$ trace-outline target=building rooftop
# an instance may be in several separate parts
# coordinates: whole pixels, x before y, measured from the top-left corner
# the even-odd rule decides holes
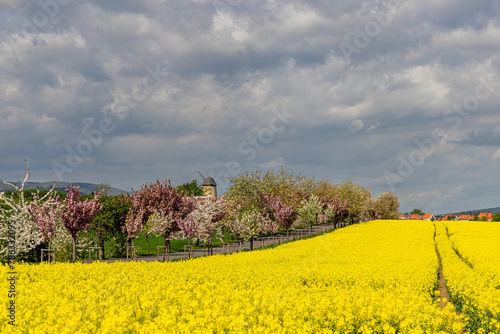
[[[207,179],[206,177],[203,183],[202,186],[216,186],[215,180],[211,177],[207,177]]]

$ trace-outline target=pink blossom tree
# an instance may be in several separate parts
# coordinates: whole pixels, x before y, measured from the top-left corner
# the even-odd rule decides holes
[[[75,187],[71,182],[70,189],[66,189],[68,194],[61,208],[61,220],[73,239],[73,261],[76,261],[76,241],[78,232],[86,230],[90,225],[96,214],[102,206],[98,201],[101,193],[96,194],[93,199],[87,199],[83,200],[81,195],[79,192],[79,187]]]
[[[191,216],[189,216],[185,219],[178,219],[177,224],[180,230],[180,232],[182,239],[187,239],[188,241],[188,245],[189,245],[192,238],[197,234],[198,226],[198,225]]]
[[[289,238],[289,230],[293,225],[296,219],[297,215],[292,206],[284,204],[282,197],[271,194],[265,194],[263,197],[263,201],[270,212],[281,228],[285,229],[287,232],[287,241]]]
[[[158,181],[150,185],[144,184],[139,191],[134,191],[134,194],[128,197],[132,206],[127,216],[125,226],[129,239],[136,237],[146,227],[148,231],[164,237],[166,247],[170,242],[170,234],[180,230],[177,221],[185,218],[197,207],[192,197],[186,196],[184,192],[172,186],[170,180],[165,180],[161,182]]]
[[[349,216],[349,204],[348,200],[342,201],[337,197],[333,199],[329,197],[319,197],[319,201],[323,204],[323,211],[321,215],[321,219],[323,223],[333,223],[335,228],[338,228],[342,222],[344,222]]]
[[[57,222],[56,220],[58,215],[56,211],[61,203],[58,195],[57,198],[50,197],[43,203],[36,201],[31,202],[27,207],[28,212],[33,220],[35,221],[45,241],[49,243],[49,249],[50,247],[50,241],[54,235]]]

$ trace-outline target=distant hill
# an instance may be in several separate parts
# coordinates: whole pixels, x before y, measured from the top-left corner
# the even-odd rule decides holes
[[[48,190],[55,185],[55,189],[63,191],[70,187],[70,182],[26,182],[24,190],[37,189],[38,186],[39,190]],[[79,190],[81,194],[86,195],[90,194],[95,191],[96,187],[100,186],[100,184],[73,182],[73,185],[81,187]],[[111,187],[110,187],[107,193],[108,196],[115,196],[121,194],[127,194],[127,191]],[[10,186],[4,184],[0,182],[0,191],[5,191],[14,190],[14,188]],[[9,182],[19,187],[22,185],[18,182]]]
[[[491,208],[476,210],[463,211],[459,212],[452,213],[448,213],[448,215],[478,215],[481,213],[494,213],[492,214],[500,213],[500,207],[494,207],[496,208]]]

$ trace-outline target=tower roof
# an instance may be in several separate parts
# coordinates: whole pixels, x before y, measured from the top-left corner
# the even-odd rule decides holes
[[[206,177],[203,183],[202,186],[216,186],[215,180],[211,177],[207,177],[207,179]]]

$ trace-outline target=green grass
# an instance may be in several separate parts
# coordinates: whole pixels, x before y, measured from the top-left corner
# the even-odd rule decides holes
[[[148,239],[149,243],[149,253],[148,251],[146,237],[144,234],[140,234],[138,237],[133,240],[133,245],[138,247],[138,256],[156,255],[158,246],[164,246],[164,239],[162,236],[158,236],[150,235]],[[184,245],[188,245],[188,240],[170,240],[170,253],[184,252]],[[223,243],[218,239],[212,239],[212,247],[222,246]],[[109,242],[105,242],[105,253],[109,255]],[[194,246],[194,250],[203,249],[204,247],[203,243],[201,242],[199,247]],[[321,232],[312,235],[304,238],[310,238],[322,234]],[[271,245],[264,248],[272,248],[278,245]],[[223,239],[228,240],[228,235]],[[271,236],[271,233],[266,234]]]
[[[140,234],[137,238],[133,239],[133,245],[138,247],[138,256],[157,255],[158,246],[164,246],[164,238],[160,236],[159,237],[152,235],[149,236],[149,253],[148,250],[146,238],[145,234]],[[188,240],[170,240],[170,252],[173,253],[184,252],[184,245],[188,245]],[[106,259],[111,259],[110,254],[109,240],[104,243]],[[76,262],[81,262],[88,261],[88,252],[84,252],[82,257],[78,258]],[[218,239],[212,239],[212,247],[222,246],[223,243]],[[310,238],[322,234],[322,231],[313,235],[305,236],[302,238]],[[193,248],[196,250],[205,248],[203,243],[201,241],[200,246]],[[264,247],[264,249],[273,248],[280,244],[274,244]],[[229,235],[225,235],[224,239],[229,241]],[[254,243],[254,248],[258,248],[258,244]],[[295,241],[290,237],[289,242]],[[282,243],[288,243],[285,239]],[[92,255],[92,260],[95,258],[93,253]],[[324,232],[326,233],[331,231],[331,229]],[[271,236],[271,233],[266,234]],[[244,251],[249,251],[245,249]]]
[[[162,236],[158,236],[150,235],[148,239],[149,243],[149,253],[148,250],[148,245],[145,234],[140,234],[137,238],[133,239],[133,245],[138,247],[137,256],[155,255],[157,254],[158,246],[164,246],[164,239]],[[170,253],[184,252],[184,245],[188,245],[188,240],[170,240]],[[221,246],[222,242],[215,238],[212,242],[212,246]],[[109,254],[109,242],[105,242],[104,246],[105,250],[105,254]],[[203,249],[203,243],[201,242],[199,247],[194,246],[194,250]]]

